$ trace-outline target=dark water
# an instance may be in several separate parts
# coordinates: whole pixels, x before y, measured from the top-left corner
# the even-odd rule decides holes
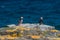
[[[56,29],[60,29],[60,25],[59,27],[60,23],[60,0],[0,0],[0,27],[3,26],[10,24],[18,24],[18,21],[21,15],[22,16],[24,17],[24,23],[38,23],[38,21],[41,16],[44,17],[44,23],[50,25],[56,26]]]

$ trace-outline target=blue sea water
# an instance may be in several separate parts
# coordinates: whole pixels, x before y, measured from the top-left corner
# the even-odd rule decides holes
[[[60,30],[60,25],[59,27],[60,23],[60,0],[0,0],[0,27],[10,24],[18,24],[18,21],[21,16],[25,17],[24,18],[24,23],[38,23],[38,21],[41,16],[44,17],[44,23],[48,25],[56,26],[56,29]]]

